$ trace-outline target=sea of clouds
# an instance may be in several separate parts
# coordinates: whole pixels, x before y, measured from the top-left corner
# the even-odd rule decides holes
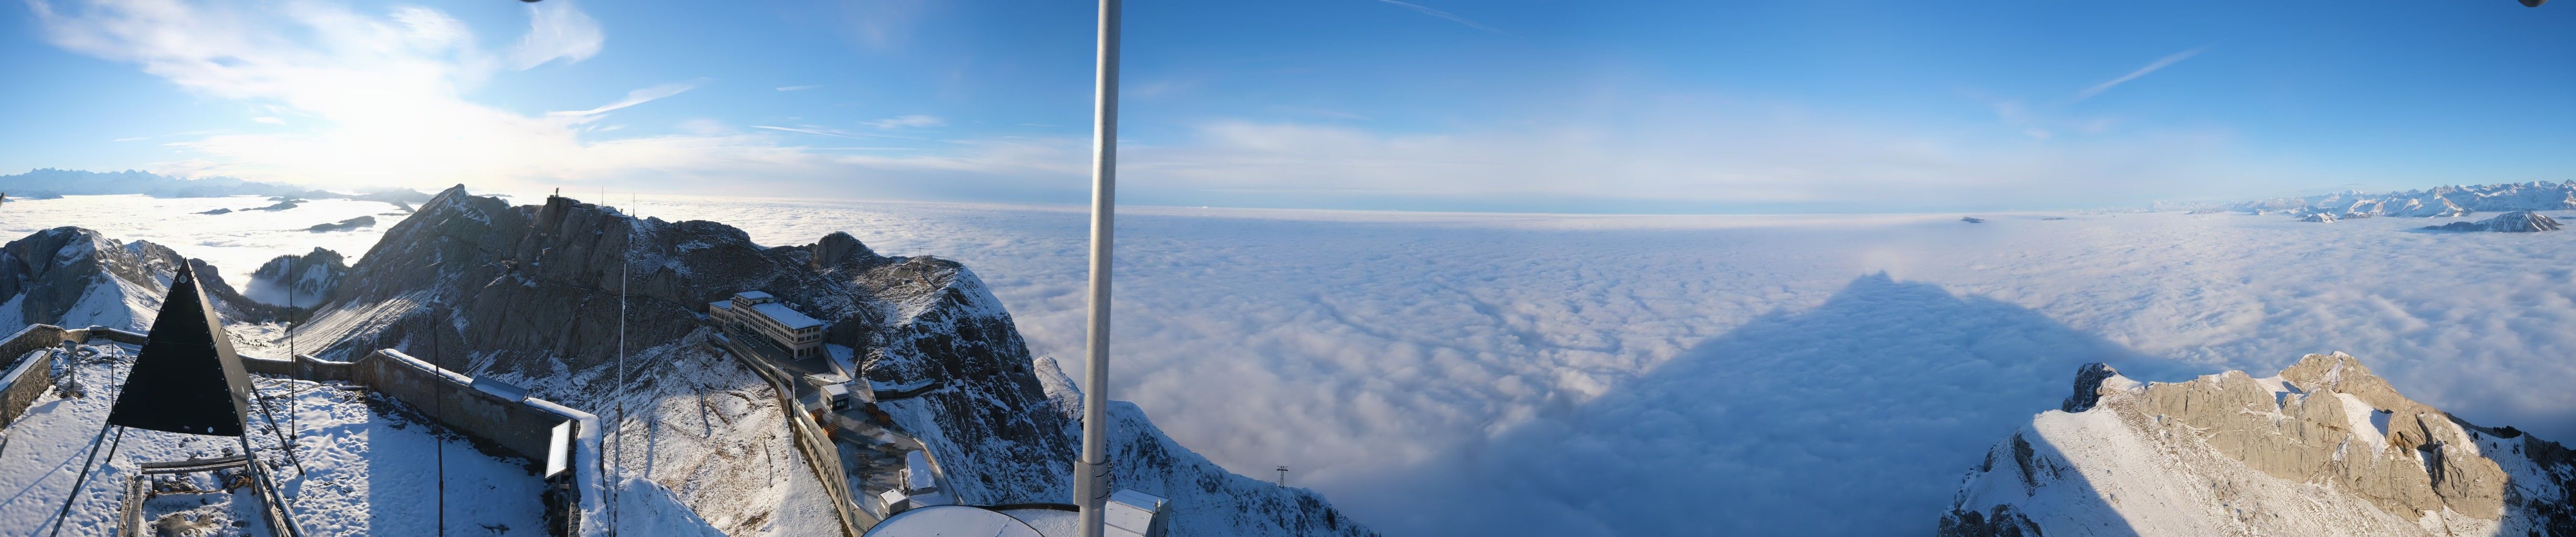
[[[1138,404],[1180,442],[1243,474],[1270,477],[1273,465],[1292,466],[1289,485],[1310,487],[1389,535],[1769,533],[1855,535],[1929,532],[1962,474],[1993,442],[2066,396],[2077,364],[2103,360],[2143,380],[2174,380],[2231,369],[2271,372],[2309,353],[2340,350],[2359,356],[2408,395],[2480,424],[2512,424],[2550,438],[2576,440],[2576,302],[2576,233],[2420,233],[2429,220],[2384,218],[2320,224],[2246,215],[2116,214],[1996,215],[1979,225],[1949,215],[1791,216],[1564,216],[1161,208],[1130,209],[1121,214],[1112,395]],[[1082,354],[1085,214],[1073,208],[706,198],[646,197],[619,204],[648,217],[726,221],[767,245],[802,245],[832,231],[849,231],[881,253],[955,258],[978,272],[1009,308],[1035,353],[1073,360]],[[0,234],[71,224],[169,244],[187,256],[262,259],[327,243],[355,258],[384,226],[323,239],[300,228],[348,216],[317,213],[264,233],[172,220],[102,217],[100,206],[136,197],[11,202],[0,214]]]

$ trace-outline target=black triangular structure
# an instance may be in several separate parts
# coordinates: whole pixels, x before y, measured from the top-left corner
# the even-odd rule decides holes
[[[211,305],[205,298],[190,268],[182,263],[172,281],[162,307],[109,416],[108,423],[128,427],[172,432],[225,436],[243,436],[251,381]]]

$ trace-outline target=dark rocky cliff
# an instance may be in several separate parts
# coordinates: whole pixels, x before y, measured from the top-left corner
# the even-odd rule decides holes
[[[510,206],[498,199],[468,195],[460,186],[440,193],[391,229],[340,281],[311,323],[297,330],[310,341],[333,341],[321,355],[332,359],[388,345],[471,374],[538,379],[585,379],[565,392],[546,393],[563,382],[535,381],[541,395],[579,407],[610,399],[600,373],[620,350],[679,349],[714,332],[702,319],[706,304],[742,291],[761,290],[828,325],[824,342],[849,348],[869,381],[887,385],[939,387],[896,405],[898,427],[933,450],[958,499],[980,504],[1070,501],[1070,463],[1078,452],[1076,415],[1050,394],[1009,314],[970,269],[946,259],[879,255],[847,233],[834,233],[802,246],[761,247],[739,229],[715,222],[636,219],[608,207],[555,196],[539,206]],[[1172,481],[1133,481],[1141,488],[1189,504],[1221,503],[1210,494],[1247,494],[1246,505],[1267,506],[1225,515],[1228,522],[1182,525],[1203,529],[1174,535],[1269,534],[1368,534],[1311,492],[1276,487],[1226,472],[1172,443],[1137,415],[1118,443],[1134,454],[1134,471],[1166,471]],[[623,344],[619,343],[620,289],[625,289]]]

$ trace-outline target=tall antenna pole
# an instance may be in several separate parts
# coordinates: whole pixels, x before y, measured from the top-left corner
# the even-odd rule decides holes
[[[290,430],[287,449],[291,460],[301,460],[295,458],[296,446],[300,445],[300,423],[296,414],[296,400],[300,395],[300,388],[296,383],[302,369],[300,358],[298,358],[294,332],[297,309],[293,282],[288,282],[289,303],[287,311],[286,330],[287,338],[290,344],[288,385],[290,389],[288,426]],[[304,468],[299,464],[299,478],[306,474]]]
[[[621,276],[619,294],[620,312],[616,358],[616,386],[618,431],[622,431],[622,424],[625,417],[626,376],[625,360],[626,350],[627,298],[635,227],[642,222],[630,216],[626,247],[629,251],[621,256]],[[615,502],[617,487],[612,487],[610,495],[612,499],[610,518],[612,525],[617,523],[622,512],[622,504]],[[630,192],[630,209],[637,203]],[[622,441],[619,445],[618,456],[623,457]],[[613,525],[611,534],[615,534],[616,530]]]
[[[1079,508],[1078,525],[1080,537],[1102,537],[1103,533],[1103,507],[1108,494],[1110,466],[1107,460],[1107,428],[1109,339],[1111,315],[1111,277],[1115,199],[1117,93],[1121,8],[1121,0],[1100,0],[1097,41],[1093,187],[1090,226],[1088,330],[1086,341],[1086,380],[1082,413],[1082,451],[1075,469],[1075,499]]]

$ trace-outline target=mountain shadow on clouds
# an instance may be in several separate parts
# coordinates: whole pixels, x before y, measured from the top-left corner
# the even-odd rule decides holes
[[[1982,462],[1989,447],[2065,399],[2079,364],[2109,361],[2138,378],[2163,378],[2180,369],[2013,304],[1976,296],[1957,296],[1935,284],[1897,281],[1882,273],[1858,277],[1819,307],[1803,311],[1775,311],[1706,341],[1590,401],[1560,408],[1391,483],[1439,483],[1401,494],[1443,496],[1417,519],[1367,521],[1394,534],[1709,535],[1917,535],[1932,533],[1966,470]],[[2107,536],[2124,534],[2127,528],[2100,528]]]

